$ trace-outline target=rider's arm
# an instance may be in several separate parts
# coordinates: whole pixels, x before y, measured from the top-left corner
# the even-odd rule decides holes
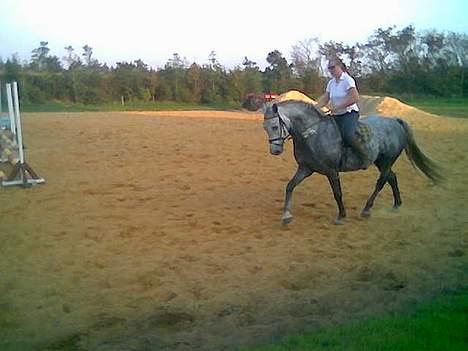
[[[328,92],[324,92],[326,93],[324,94],[320,97],[318,101],[317,106],[319,109],[327,105],[329,101],[330,97]]]

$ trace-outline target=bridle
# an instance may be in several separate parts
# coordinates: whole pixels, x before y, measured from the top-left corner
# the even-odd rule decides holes
[[[272,144],[281,145],[287,140],[292,138],[292,137],[289,131],[291,127],[291,124],[290,119],[284,116],[281,116],[276,106],[277,105],[274,105],[273,112],[274,112],[273,116],[268,118],[264,118],[264,122],[271,120],[278,119],[278,123],[280,130],[279,137],[269,138],[269,143]]]

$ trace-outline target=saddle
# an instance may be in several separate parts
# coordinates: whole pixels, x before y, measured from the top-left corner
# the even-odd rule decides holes
[[[350,156],[350,153],[355,153],[357,152],[362,155],[359,157],[367,157],[365,156],[361,156],[367,154],[368,147],[367,145],[370,140],[372,136],[372,131],[370,127],[364,123],[360,122],[359,121],[355,133],[357,138],[352,141],[358,145],[348,145],[348,143],[344,143],[344,151],[341,158],[339,167],[341,171],[352,170],[353,165],[348,165],[348,160]],[[361,169],[366,169],[368,165],[366,165]]]
[[[371,138],[372,134],[372,130],[371,129],[367,124],[360,122],[359,121],[355,131],[355,135],[357,136],[357,139],[362,146],[365,147],[367,143]],[[352,146],[348,144],[348,143],[344,141],[343,143],[345,148],[348,148]]]
[[[356,129],[356,133],[358,136],[362,144],[365,145],[370,139],[372,135],[372,132],[370,127],[366,124],[358,121],[358,125]]]

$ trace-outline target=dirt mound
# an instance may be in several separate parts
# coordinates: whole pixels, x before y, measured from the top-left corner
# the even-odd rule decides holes
[[[364,116],[369,115],[377,114],[377,110],[378,106],[382,103],[383,99],[383,98],[378,96],[374,96],[361,95],[360,100],[358,104],[360,109],[360,114]]]
[[[384,97],[376,107],[376,113],[380,115],[392,117],[399,117],[410,123],[413,128],[421,130],[437,131],[442,132],[450,132],[459,131],[468,125],[468,121],[457,118],[452,118],[448,116],[443,117],[426,112],[404,103],[395,98],[389,97]]]
[[[389,97],[384,97],[378,105],[377,110],[378,113],[384,115],[392,115],[405,116],[410,114],[414,114],[415,112],[420,113],[426,113],[411,106],[406,104],[395,98]]]
[[[438,117],[417,109],[411,106],[406,104],[395,98],[389,97],[372,96],[362,95],[360,98],[359,104],[361,115],[365,116],[370,115],[379,115],[395,117],[403,117],[401,118],[416,116],[423,116],[423,118],[432,117]]]

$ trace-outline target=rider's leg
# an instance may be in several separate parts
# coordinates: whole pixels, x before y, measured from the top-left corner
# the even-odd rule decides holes
[[[345,119],[348,116],[344,115],[335,115],[337,116],[333,116],[343,140],[344,142],[344,135]]]
[[[348,143],[353,149],[359,157],[364,164],[367,165],[371,162],[368,158],[367,152],[364,146],[359,139],[360,138],[356,135],[348,139]]]
[[[359,116],[359,112],[353,111],[343,118],[344,121],[343,126],[343,137],[347,144],[352,147],[359,157],[365,166],[369,166],[370,162],[367,155],[367,152],[359,137],[357,133],[357,127]]]

